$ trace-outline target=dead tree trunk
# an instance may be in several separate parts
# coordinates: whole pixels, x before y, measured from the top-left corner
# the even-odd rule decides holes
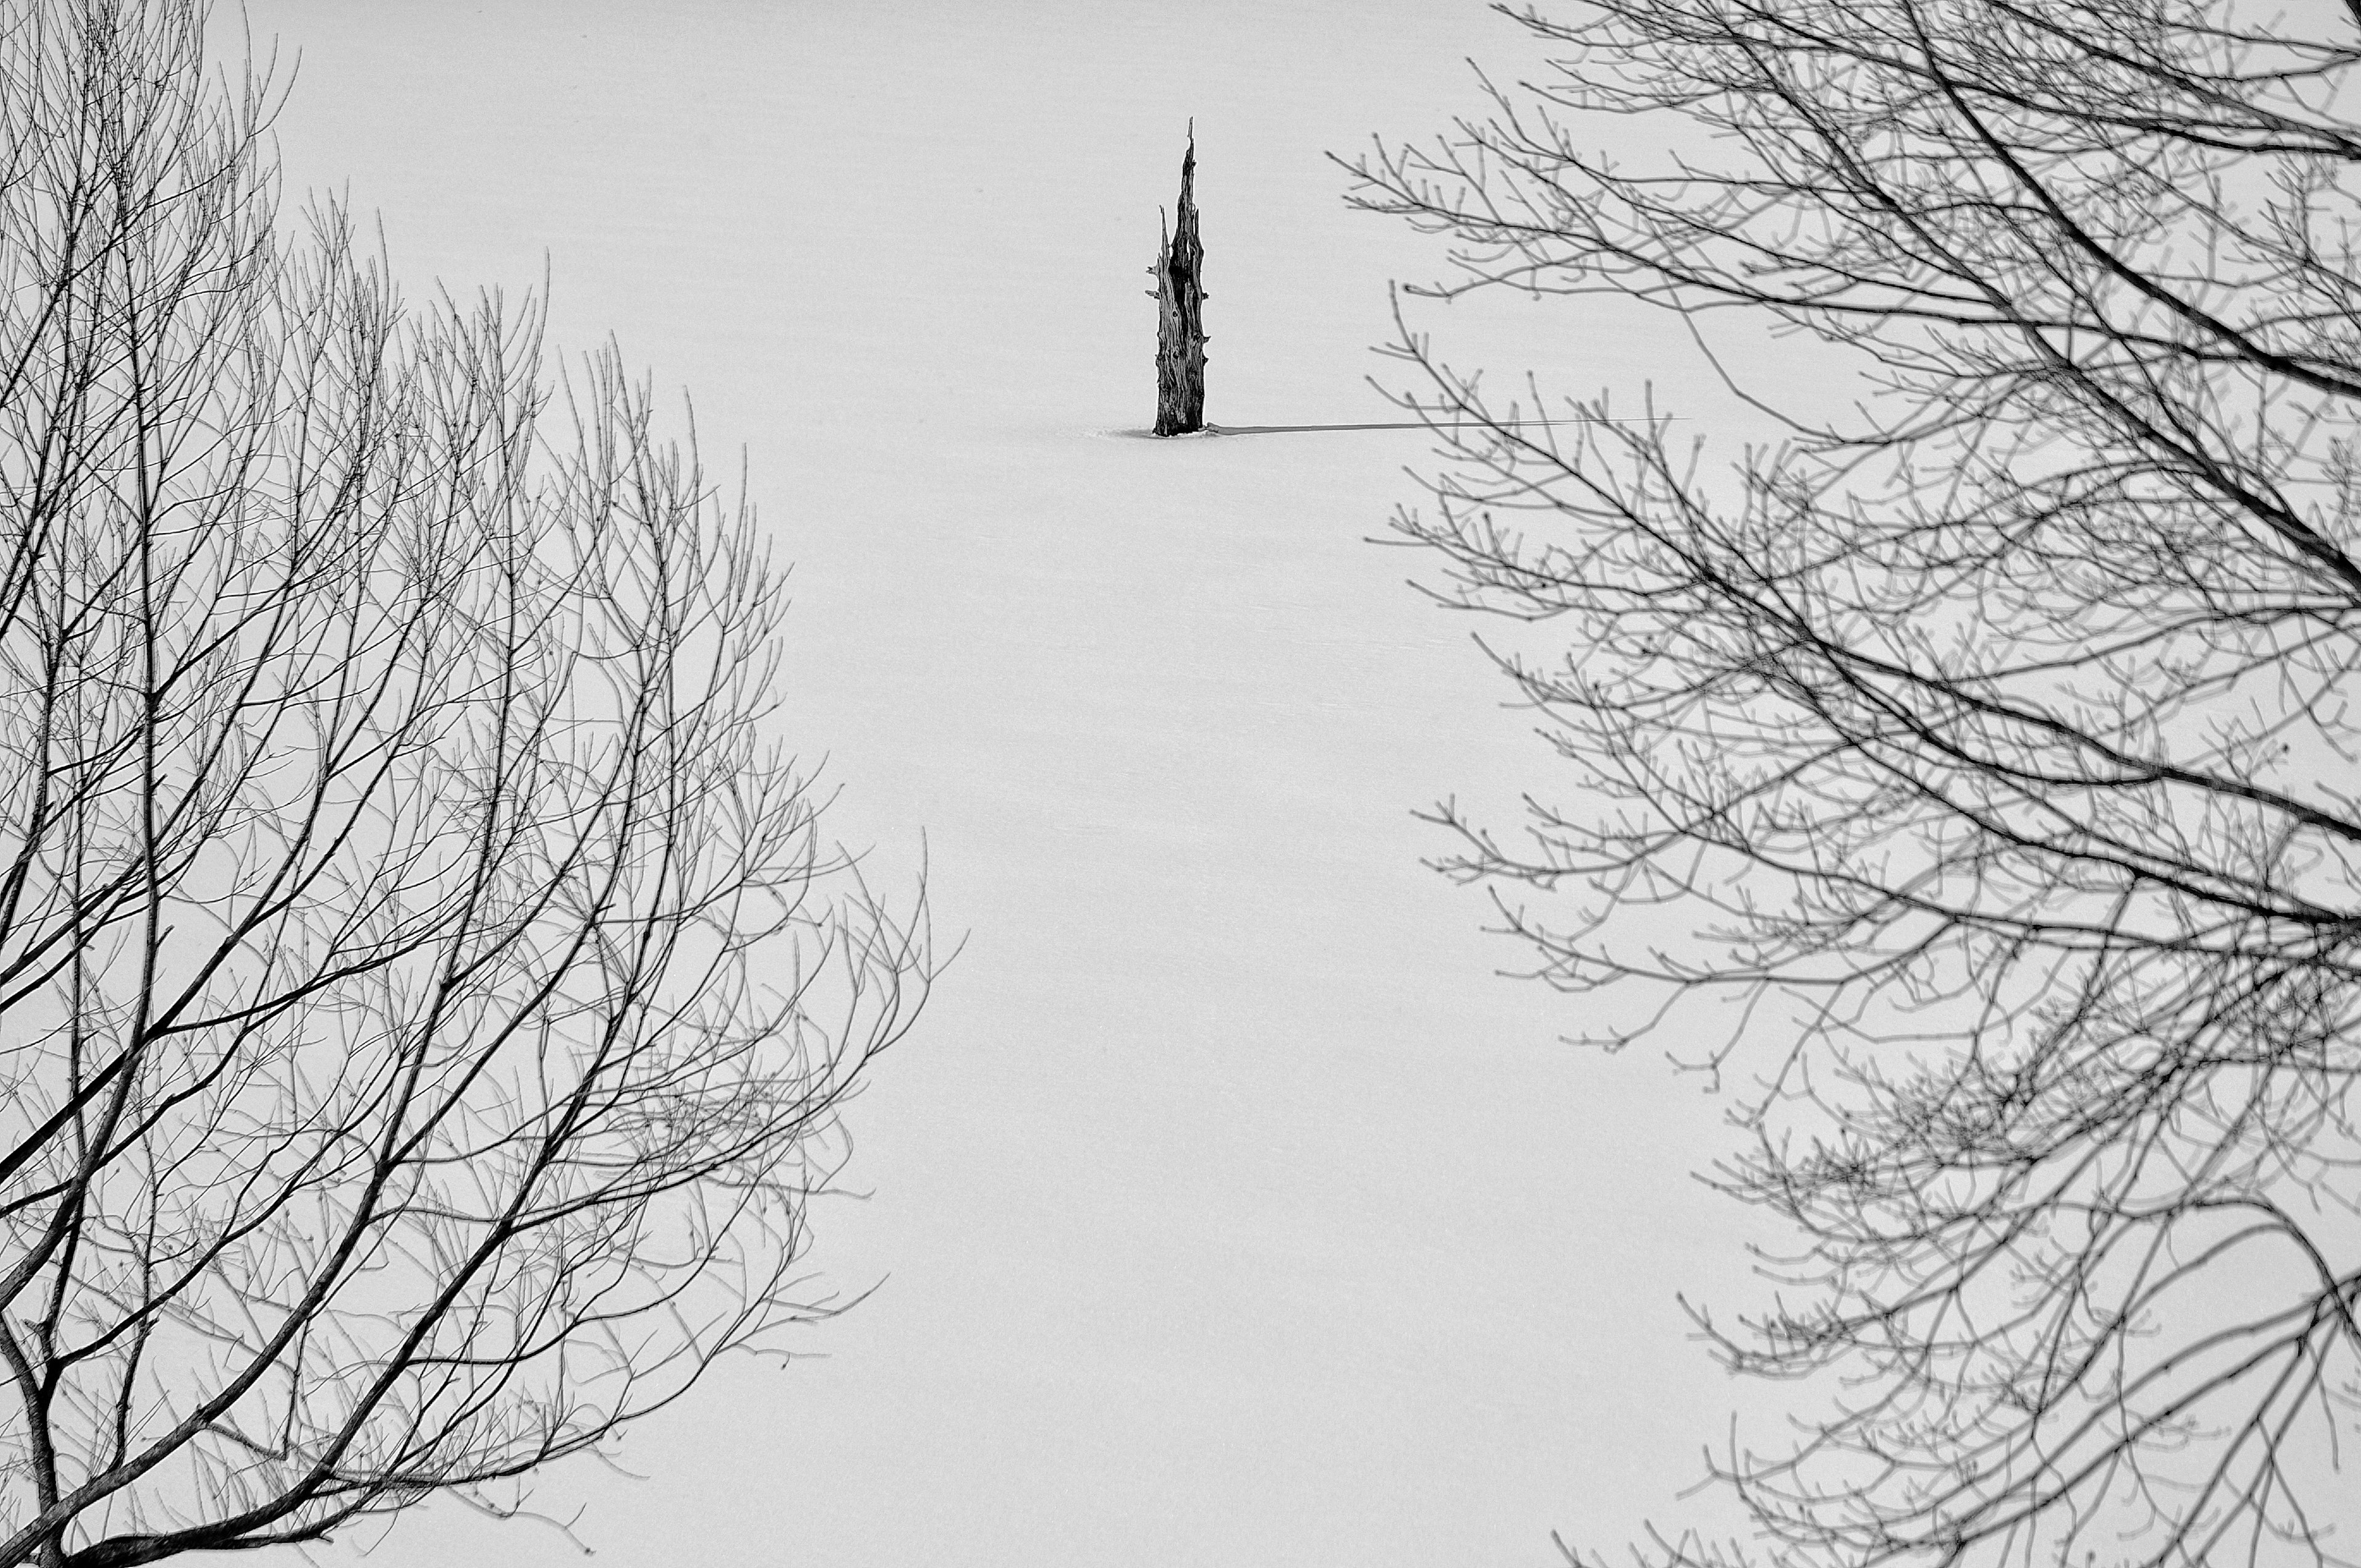
[[[1202,430],[1203,425],[1205,336],[1202,327],[1202,248],[1193,198],[1194,149],[1192,130],[1183,162],[1176,221],[1171,234],[1160,236],[1159,255],[1153,271],[1159,285],[1158,408],[1154,433],[1162,437]]]

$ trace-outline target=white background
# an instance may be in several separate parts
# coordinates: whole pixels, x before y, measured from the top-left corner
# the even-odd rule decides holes
[[[1455,794],[1512,828],[1519,789],[1553,790],[1553,762],[1455,618],[1404,586],[1435,564],[1374,544],[1430,444],[1415,431],[1137,441],[1153,406],[1148,267],[1193,115],[1210,285],[1211,417],[1233,424],[1382,420],[1389,280],[1437,275],[1438,242],[1346,208],[1328,151],[1432,134],[1483,104],[1466,54],[1510,79],[1531,61],[1517,28],[1458,0],[1213,3],[452,4],[257,0],[255,48],[302,65],[280,129],[290,193],[340,187],[384,232],[411,294],[554,283],[557,338],[580,348],[611,333],[662,389],[693,389],[709,466],[732,475],[741,448],[763,517],[795,566],[789,706],[796,744],[843,793],[829,819],[887,887],[913,881],[926,839],[939,934],[969,938],[917,1033],[882,1065],[851,1117],[865,1201],[822,1204],[813,1267],[859,1308],[803,1335],[788,1369],[741,1358],[622,1444],[633,1481],[580,1464],[538,1483],[535,1505],[574,1521],[572,1535],[439,1504],[313,1554],[397,1564],[572,1563],[927,1565],[1548,1564],[1551,1530],[1614,1555],[1647,1518],[1668,1521],[1742,1396],[1692,1342],[1676,1290],[1734,1306],[1750,1292],[1739,1214],[1688,1178],[1729,1146],[1719,1105],[1645,1047],[1613,1059],[1562,1045],[1579,1004],[1498,975],[1524,955],[1483,931],[1487,903],[1420,866],[1447,846],[1410,812]],[[1663,321],[1574,302],[1505,301],[1417,313],[1454,357],[1621,398],[1673,375],[1686,347]]]

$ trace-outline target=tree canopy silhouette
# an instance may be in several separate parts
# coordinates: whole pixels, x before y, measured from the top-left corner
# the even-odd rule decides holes
[[[500,1485],[675,1398],[718,1356],[829,1308],[800,1271],[807,1206],[844,1156],[835,1113],[869,1058],[906,1027],[931,969],[919,906],[893,915],[818,838],[816,796],[772,731],[781,585],[747,508],[722,504],[608,350],[561,386],[544,368],[540,302],[406,305],[335,205],[280,222],[264,80],[208,71],[203,5],[184,0],[10,4],[0,37],[0,1562],[93,1568],[304,1540],[443,1491],[511,1507]]]
[[[2361,403],[2359,13],[2174,0],[1577,0],[1515,15],[1554,62],[1435,142],[1378,148],[1356,165],[1356,202],[1450,237],[1455,270],[1438,293],[1499,289],[1643,302],[1708,355],[1729,312],[1802,335],[1859,366],[1861,399],[1848,410],[1782,384],[1732,383],[1787,433],[1717,467],[1658,420],[1524,426],[1412,334],[1400,346],[1449,450],[1431,499],[1398,524],[1444,564],[1445,598],[1535,626],[1498,658],[1565,764],[1521,834],[1443,808],[1455,874],[1487,882],[1547,981],[1579,998],[1589,1038],[1653,1037],[1739,1086],[1743,1142],[1714,1179],[1795,1227],[1774,1307],[1712,1334],[1731,1367],[1802,1385],[1798,1436],[1736,1445],[1714,1464],[1752,1518],[1753,1539],[1721,1542],[1666,1526],[1641,1552],[1661,1564],[2351,1563],[2361,1494],[2345,1472],[2361,1404],[2361,1153],[2352,1105],[2361,1025]],[[1668,150],[1626,162],[1587,149],[1607,117],[1638,117],[1617,142]]]

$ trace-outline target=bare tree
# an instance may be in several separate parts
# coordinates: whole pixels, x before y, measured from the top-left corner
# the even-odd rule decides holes
[[[512,1507],[499,1486],[673,1399],[720,1354],[829,1309],[799,1272],[807,1203],[843,1157],[836,1112],[870,1057],[903,1031],[932,970],[918,907],[895,916],[817,836],[817,799],[770,732],[781,595],[749,510],[722,506],[608,351],[552,403],[538,302],[406,307],[335,207],[284,226],[275,207],[268,76],[208,74],[198,0],[9,0],[0,27],[0,1562],[90,1567],[304,1540],[443,1491]]]
[[[1826,1375],[1795,1435],[1713,1462],[1754,1521],[1751,1541],[1663,1529],[1640,1553],[1661,1563],[2323,1563],[2360,1559],[2361,1489],[2345,1471],[2361,1403],[2361,1153],[2352,1100],[2361,1027],[2361,268],[2356,255],[2361,15],[2178,0],[1572,0],[1559,19],[1516,12],[1553,64],[1432,146],[1381,147],[1358,165],[1357,202],[1452,236],[1458,272],[1440,292],[1500,288],[1653,304],[1724,365],[1720,323],[1776,326],[1861,369],[1852,409],[1735,381],[1787,437],[1710,467],[1651,408],[1631,422],[1524,426],[1405,333],[1434,421],[1476,420],[1400,532],[1448,561],[1447,600],[1541,625],[1500,640],[1499,661],[1567,764],[1562,799],[1506,837],[1446,807],[1456,874],[1488,881],[1548,981],[1579,996],[1609,1044],[1649,1034],[1740,1085],[1741,1146],[1714,1179],[1796,1228],[1773,1308],[1713,1337],[1730,1366],[1773,1379]],[[1668,150],[1629,164],[1585,149],[1602,115],[1639,116],[1617,141]]]

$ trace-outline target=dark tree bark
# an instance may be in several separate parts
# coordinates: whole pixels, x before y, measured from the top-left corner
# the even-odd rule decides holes
[[[1159,283],[1159,337],[1157,359],[1159,392],[1155,434],[1166,436],[1200,431],[1203,426],[1205,335],[1202,327],[1202,248],[1193,198],[1194,149],[1192,133],[1184,157],[1175,225],[1169,236],[1161,236],[1159,259],[1153,270]]]

